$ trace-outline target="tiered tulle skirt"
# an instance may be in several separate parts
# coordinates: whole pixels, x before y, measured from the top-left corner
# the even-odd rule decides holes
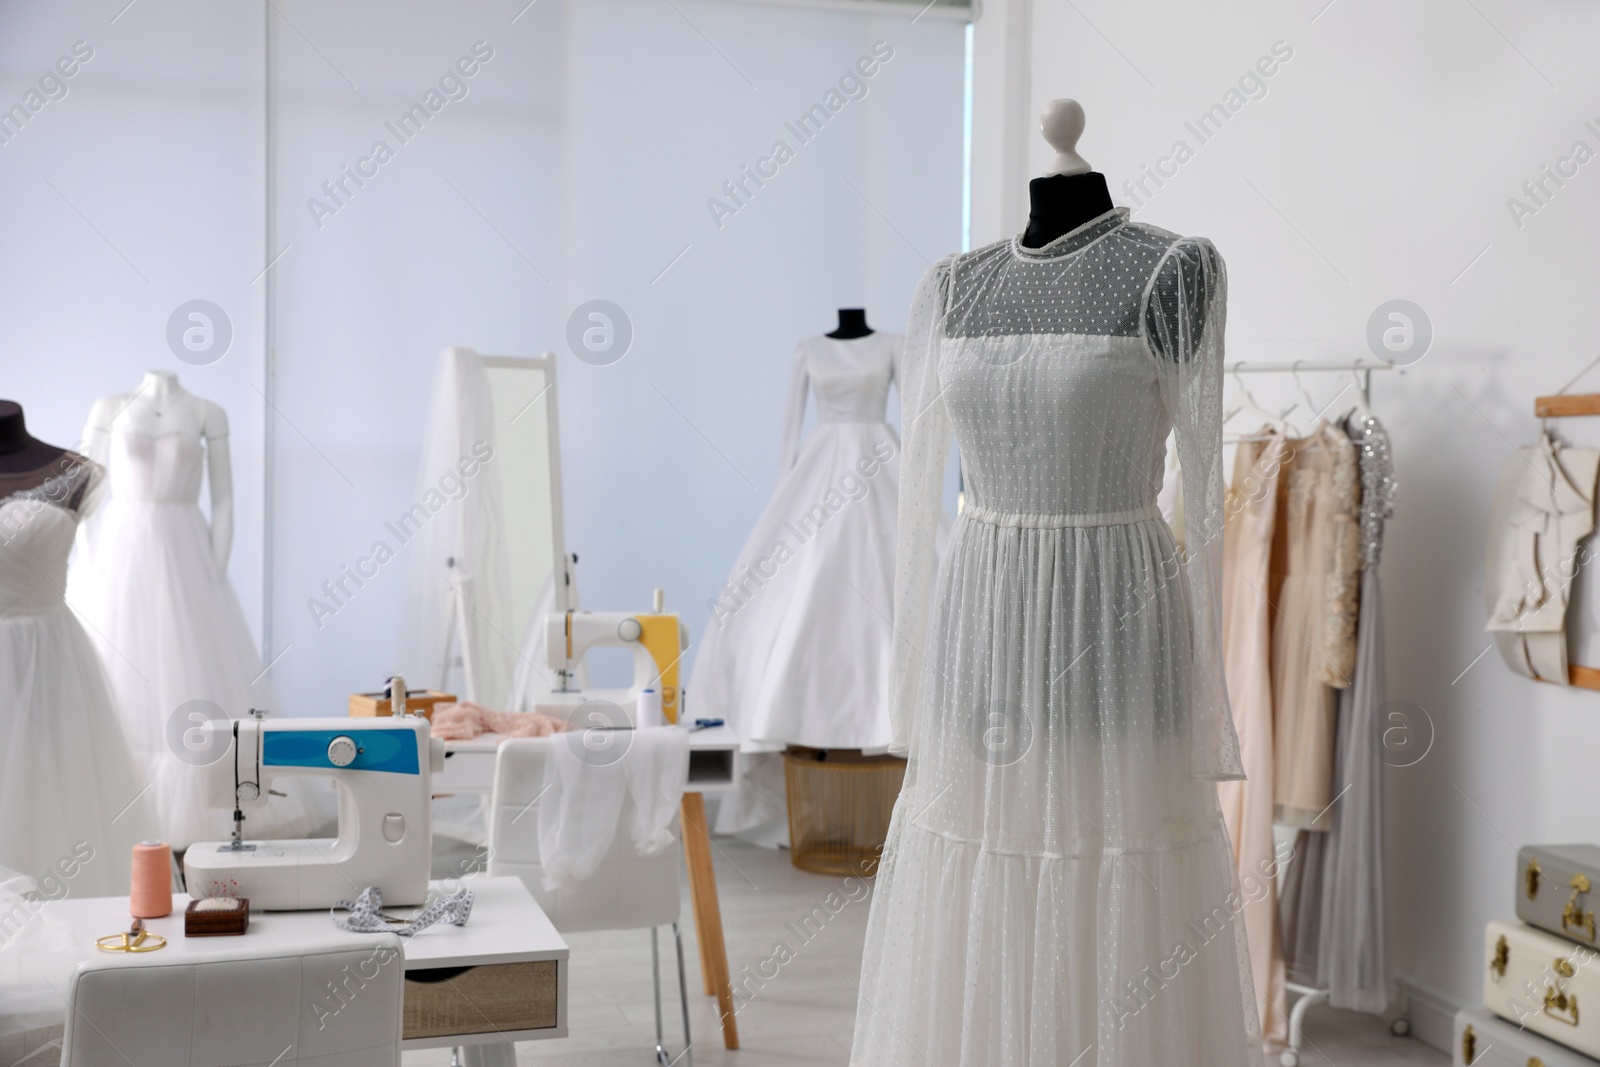
[[[1158,517],[1104,516],[1081,519],[996,515],[971,507],[957,525],[938,584],[910,772],[896,808],[869,923],[852,1062],[860,1067],[1021,1067],[1230,1067],[1261,1062],[1243,961],[1242,905],[1212,783],[1192,777],[1187,717],[1189,600],[1170,531]]]

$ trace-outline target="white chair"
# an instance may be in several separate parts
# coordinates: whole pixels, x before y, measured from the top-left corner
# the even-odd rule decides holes
[[[286,945],[245,935],[237,948],[201,959],[181,952],[181,943],[152,953],[105,956],[82,962],[71,979],[62,1058],[63,1067],[227,1067],[251,1064],[281,1067],[399,1067],[401,1055],[404,956],[397,936],[385,933],[342,945]]]
[[[491,807],[488,874],[520,876],[559,932],[649,928],[651,935],[657,1060],[665,1067],[674,1063],[664,1045],[657,927],[670,924],[675,938],[683,1024],[685,1066],[692,1067],[689,1011],[680,917],[681,830],[675,843],[656,855],[642,856],[636,852],[627,829],[633,816],[633,802],[625,797],[611,846],[595,873],[571,889],[545,890],[540,859],[538,806],[544,785],[544,769],[557,738],[528,738],[503,741],[498,749]]]

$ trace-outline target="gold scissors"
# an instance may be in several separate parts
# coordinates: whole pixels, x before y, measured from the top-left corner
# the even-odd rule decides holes
[[[167,943],[164,937],[150,933],[144,929],[143,920],[135,917],[128,932],[104,936],[96,940],[97,947],[102,951],[113,952],[141,953],[154,951],[165,947]]]

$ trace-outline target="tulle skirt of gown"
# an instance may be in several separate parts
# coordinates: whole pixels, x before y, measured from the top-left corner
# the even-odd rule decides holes
[[[0,617],[0,814],[0,864],[33,879],[45,897],[118,895],[129,892],[132,845],[155,834],[155,815],[143,779],[120,730],[98,654],[71,609],[59,603],[40,614]]]
[[[866,1067],[1233,1067],[1260,1062],[1259,1037],[1248,1033],[1240,893],[1213,783],[1193,777],[1187,724],[1189,608],[1186,584],[1161,575],[1176,555],[1171,532],[1160,518],[1110,525],[1052,528],[985,521],[971,506],[956,524],[938,584],[926,652],[929,663],[907,776],[895,809],[870,912],[851,1064]]]
[[[723,796],[716,828],[721,832],[739,832],[784,812],[781,767],[758,754],[780,752],[788,744],[819,748],[886,749],[891,739],[888,699],[892,635],[891,616],[898,491],[899,442],[894,430],[883,422],[821,422],[813,432],[754,527],[718,599],[699,648],[688,693],[692,717],[722,717],[739,732],[748,754],[746,781],[738,793]]]
[[[72,569],[68,597],[83,616],[100,649],[124,730],[150,778],[161,834],[177,850],[198,841],[223,841],[232,834],[232,812],[206,806],[203,773],[187,742],[197,736],[192,729],[219,712],[234,720],[259,707],[280,716],[236,595],[212,553],[210,529],[196,504],[131,501],[114,497],[90,521],[82,559]],[[332,814],[333,801],[322,781],[299,780],[274,782],[274,789],[288,794],[247,815],[246,837],[297,837],[318,835]]]

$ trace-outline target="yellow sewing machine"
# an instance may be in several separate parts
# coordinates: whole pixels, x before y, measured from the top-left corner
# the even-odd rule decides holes
[[[655,590],[652,613],[566,611],[546,617],[546,657],[556,676],[555,688],[536,694],[533,710],[570,720],[582,704],[604,702],[618,706],[632,721],[640,693],[649,688],[660,692],[664,722],[676,723],[681,708],[680,663],[688,641],[688,630],[675,613],[665,612],[663,590]],[[633,656],[633,678],[629,686],[620,690],[581,687],[580,663],[590,649],[608,646],[628,648]]]

